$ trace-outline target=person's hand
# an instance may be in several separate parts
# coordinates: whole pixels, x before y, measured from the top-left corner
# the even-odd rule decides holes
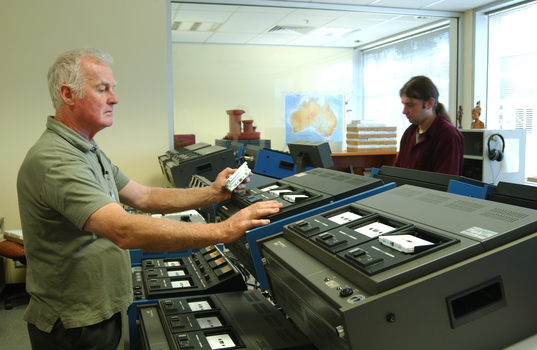
[[[228,243],[233,242],[240,238],[246,231],[256,227],[264,226],[270,223],[270,220],[265,218],[266,216],[278,213],[283,204],[275,201],[262,201],[264,202],[259,202],[244,208],[226,220],[219,224],[223,224],[222,243]]]
[[[224,186],[225,181],[234,173],[238,170],[236,169],[232,169],[228,167],[220,172],[217,177],[213,182],[212,187],[218,199],[217,202],[221,202],[227,200],[231,198],[231,194]],[[246,185],[245,184],[249,182],[251,173],[243,181],[233,192],[238,192],[244,189]]]

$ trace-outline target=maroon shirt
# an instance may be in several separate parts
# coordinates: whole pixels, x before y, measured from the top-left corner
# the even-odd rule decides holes
[[[416,137],[417,125],[410,125],[404,133],[401,140],[399,153],[394,165],[399,167],[457,175],[462,175],[464,144],[464,138],[457,128],[447,121],[442,116],[438,115],[432,124],[416,143]]]

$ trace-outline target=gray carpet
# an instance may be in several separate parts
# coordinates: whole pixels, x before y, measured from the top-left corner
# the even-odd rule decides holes
[[[8,287],[0,294],[0,349],[5,350],[31,350],[30,340],[27,331],[27,324],[21,319],[24,313],[28,303],[28,298],[25,298],[14,300],[12,304],[13,308],[9,310],[5,310],[5,296],[8,295],[14,294],[14,291]],[[127,350],[129,346],[125,339],[128,339],[128,328],[124,326],[124,334],[117,350]],[[126,314],[123,317],[123,324],[127,326]]]
[[[27,331],[26,322],[22,321],[22,316],[26,308],[28,300],[25,298],[13,301],[13,308],[10,310],[5,310],[5,295],[11,294],[10,289],[4,290],[0,298],[1,299],[0,306],[0,344],[2,349],[21,350],[31,350],[30,342]]]

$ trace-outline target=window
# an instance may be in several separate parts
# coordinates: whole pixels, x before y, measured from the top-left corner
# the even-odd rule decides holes
[[[404,131],[409,125],[408,121],[402,114],[402,106],[398,90],[413,76],[420,75],[426,75],[435,83],[440,93],[439,101],[449,110],[450,92],[450,30],[449,25],[435,30],[431,30],[402,40],[363,51],[363,121],[381,123],[391,126],[397,126],[398,142]],[[455,117],[451,119],[455,124]]]
[[[537,32],[537,1],[521,5],[498,10],[488,14],[488,48],[487,113],[486,124],[488,129],[526,129],[526,154],[537,146],[537,139],[533,127],[533,116],[537,106],[537,41],[532,39],[533,33]],[[537,174],[537,161],[532,157],[526,157],[526,176]]]

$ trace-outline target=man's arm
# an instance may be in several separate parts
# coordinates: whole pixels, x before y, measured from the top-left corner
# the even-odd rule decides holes
[[[282,205],[274,201],[267,201],[254,204],[242,210],[225,221],[214,224],[187,223],[155,218],[145,215],[135,215],[127,213],[118,203],[107,204],[96,211],[89,217],[84,226],[85,230],[109,239],[123,249],[139,248],[148,251],[166,251],[191,249],[219,243],[229,243],[237,240],[249,229],[268,224],[270,220],[261,218],[278,212]],[[157,188],[143,186],[131,180],[119,193],[122,202],[134,208],[151,213],[170,213],[207,206],[229,199],[231,195],[223,186],[224,182],[235,170],[227,168],[219,174],[212,186],[194,189]],[[239,189],[244,188],[244,184],[240,184]]]
[[[434,155],[435,161],[433,171],[441,173],[457,175],[462,175],[462,167],[464,155],[464,140],[462,136],[456,132],[450,133],[444,132],[440,137],[439,141],[436,146],[436,151]]]
[[[213,244],[234,242],[242,236],[247,230],[268,224],[270,220],[261,218],[278,212],[281,207],[280,203],[273,201],[265,201],[245,208],[223,222],[206,224],[179,222],[157,218],[145,215],[128,214],[121,206],[116,203],[107,204],[96,211],[89,217],[83,229],[108,239],[124,249],[132,249],[137,248],[149,251],[167,251],[182,250],[201,247]]]
[[[211,186],[200,188],[189,189],[169,188],[147,187],[139,184],[132,180],[119,192],[120,200],[123,203],[147,213],[170,213],[204,207],[230,199],[231,195],[223,186],[226,179],[237,170],[226,168],[217,177]],[[244,183],[238,188],[240,189],[244,188]],[[249,181],[248,177],[245,181],[245,183]]]

